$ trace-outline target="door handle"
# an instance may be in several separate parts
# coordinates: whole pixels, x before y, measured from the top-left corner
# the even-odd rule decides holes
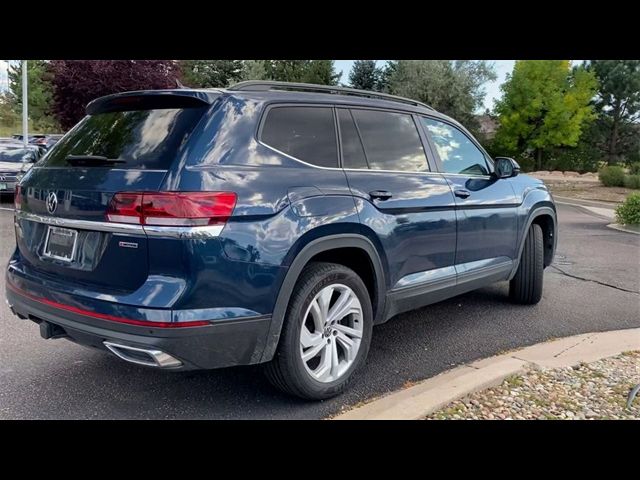
[[[456,190],[455,189],[454,194],[455,196],[463,199],[468,198],[471,194],[468,190],[460,189]]]
[[[378,199],[382,201],[392,198],[392,194],[390,192],[382,190],[376,190],[369,192],[369,194],[372,199]]]

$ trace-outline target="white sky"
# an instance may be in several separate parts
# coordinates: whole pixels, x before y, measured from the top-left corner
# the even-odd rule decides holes
[[[494,61],[498,77],[496,81],[487,83],[485,89],[487,93],[482,111],[486,108],[493,109],[494,100],[500,97],[500,93],[499,86],[504,82],[507,73],[511,73],[515,60],[499,60]],[[335,60],[335,66],[337,71],[342,71],[341,83],[348,84],[348,75],[355,60]],[[0,91],[4,91],[8,88],[7,71],[7,60],[0,60]],[[378,61],[379,65],[383,64],[383,61]]]

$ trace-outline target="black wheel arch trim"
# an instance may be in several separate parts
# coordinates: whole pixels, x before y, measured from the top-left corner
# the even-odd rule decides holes
[[[368,238],[359,234],[338,234],[316,239],[310,242],[300,251],[291,264],[285,276],[277,297],[261,362],[266,362],[271,360],[275,354],[289,301],[295,285],[303,269],[311,258],[326,251],[342,248],[360,248],[368,254],[373,267],[375,276],[376,298],[374,325],[383,321],[384,307],[386,296],[386,286],[383,265],[376,247]]]
[[[551,263],[555,254],[557,243],[557,214],[555,209],[549,206],[539,206],[532,209],[528,217],[524,227],[521,231],[521,237],[519,240],[519,244],[516,258],[514,260],[514,266],[508,280],[511,280],[516,273],[519,266],[520,260],[526,239],[528,230],[534,222],[535,219],[541,216],[547,215],[551,217],[553,222],[553,250],[551,258]]]

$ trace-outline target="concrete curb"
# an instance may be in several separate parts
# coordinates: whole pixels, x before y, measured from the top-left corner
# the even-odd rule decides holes
[[[412,420],[421,419],[453,401],[473,393],[499,384],[507,377],[525,372],[528,368],[557,368],[577,365],[583,362],[589,363],[627,351],[640,349],[640,328],[613,331],[589,333],[541,343],[505,354],[484,359],[460,366],[419,383],[406,389],[392,393],[333,417],[334,420]]]
[[[601,218],[609,220],[615,220],[615,210],[612,208],[597,207],[589,205],[568,202],[563,200],[559,200],[555,199],[556,203],[559,204],[568,205],[580,208],[590,214],[592,214]]]
[[[640,236],[640,226],[635,226],[631,227],[615,223],[612,223],[607,225],[607,227],[616,230],[628,233],[635,234],[639,234]]]
[[[554,200],[559,201],[564,203],[575,204],[583,206],[590,206],[614,209],[621,203],[619,202],[610,201],[594,200],[583,199],[572,197],[567,197],[553,194]]]

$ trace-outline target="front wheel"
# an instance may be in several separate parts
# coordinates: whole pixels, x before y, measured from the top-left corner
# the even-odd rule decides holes
[[[307,399],[319,400],[334,396],[342,392],[355,372],[364,361],[367,355],[371,338],[373,317],[370,297],[366,287],[360,277],[353,270],[338,264],[320,262],[310,264],[303,270],[292,295],[284,322],[279,345],[273,360],[265,366],[267,377],[278,388],[287,393]]]
[[[542,296],[543,284],[544,261],[543,236],[541,227],[536,224],[532,224],[527,234],[518,269],[514,277],[510,282],[509,294],[511,299],[517,303],[526,304],[535,304],[539,302]]]

